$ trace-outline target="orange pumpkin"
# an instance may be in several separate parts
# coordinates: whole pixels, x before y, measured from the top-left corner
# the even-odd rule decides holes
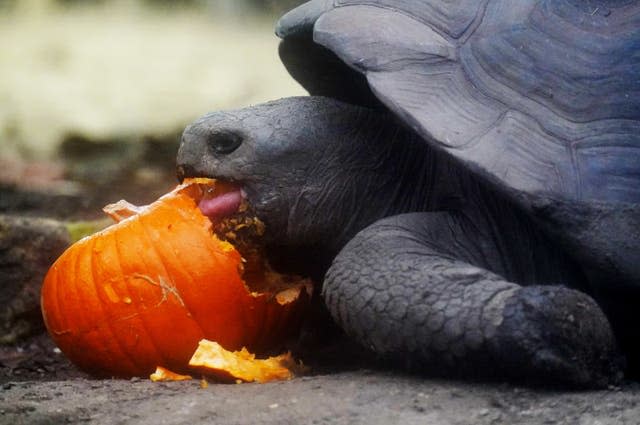
[[[214,340],[230,351],[246,347],[259,351],[277,344],[292,331],[310,295],[312,284],[307,280],[297,278],[282,291],[282,281],[292,281],[289,277],[278,280],[278,289],[270,290],[268,283],[275,275],[266,264],[261,275],[252,270],[250,282],[243,282],[243,258],[233,245],[218,238],[212,231],[212,222],[198,209],[198,202],[209,192],[226,190],[209,179],[192,179],[148,206],[140,208],[120,203],[107,212],[120,222],[71,246],[52,266],[45,278],[41,294],[42,312],[50,335],[65,355],[79,367],[95,375],[124,377],[149,375],[159,365],[178,372],[188,371],[188,362],[201,339]],[[261,288],[259,294],[247,288],[253,284]]]

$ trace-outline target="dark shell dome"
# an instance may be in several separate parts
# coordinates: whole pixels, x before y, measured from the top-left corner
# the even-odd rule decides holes
[[[347,67],[328,66],[335,78],[328,78],[317,70],[298,79],[314,94],[333,95],[340,93],[358,102],[367,86],[377,99],[433,145],[449,153],[505,191],[529,198],[550,197],[564,201],[622,203],[640,203],[640,3],[632,1],[603,1],[595,2],[544,0],[507,1],[503,0],[415,1],[318,0],[310,2],[284,16],[276,31],[287,41],[302,40],[322,46],[339,58]],[[303,53],[311,66],[330,61],[324,50],[310,49]],[[368,84],[358,86],[352,71],[363,76]],[[295,67],[303,59],[298,52]]]

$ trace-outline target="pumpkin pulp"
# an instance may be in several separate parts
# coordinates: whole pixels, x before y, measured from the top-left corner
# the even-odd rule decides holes
[[[240,273],[249,291],[253,293],[261,293],[268,292],[276,294],[282,304],[287,302],[294,294],[287,290],[295,286],[303,279],[299,276],[276,272],[266,260],[266,249],[262,243],[262,238],[265,231],[265,225],[254,213],[245,198],[240,187],[233,183],[218,180],[202,178],[184,180],[187,184],[192,180],[197,183],[198,189],[190,192],[202,213],[211,220],[213,227],[213,232],[219,240],[230,243],[242,255],[242,261]]]

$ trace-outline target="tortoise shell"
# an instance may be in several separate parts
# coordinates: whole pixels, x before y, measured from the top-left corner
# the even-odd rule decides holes
[[[640,93],[640,1],[611,0],[585,1],[577,0],[432,0],[414,1],[390,0],[313,0],[284,15],[275,31],[284,40],[280,48],[280,56],[291,74],[312,94],[334,97],[353,103],[388,109],[434,148],[448,153],[463,166],[512,199],[560,242],[591,273],[591,282],[614,282],[640,290]]]
[[[640,2],[626,1],[488,0],[429,1],[357,0],[316,0],[308,3],[284,16],[279,23],[277,33],[286,39],[302,39],[311,34],[313,41],[329,50],[351,69],[363,75],[375,97],[432,145],[447,152],[504,190],[571,201],[640,203]],[[313,94],[326,95],[354,92],[351,78],[333,77],[333,88],[319,83],[321,69],[301,81]],[[321,61],[315,49],[307,49],[305,53],[316,68]]]

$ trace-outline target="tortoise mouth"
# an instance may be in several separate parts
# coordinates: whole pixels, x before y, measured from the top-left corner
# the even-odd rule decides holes
[[[246,195],[241,188],[230,188],[229,192],[224,192],[211,197],[204,197],[199,201],[198,206],[203,215],[208,216],[213,222],[230,216],[239,211],[242,204],[246,197]]]
[[[199,187],[198,196],[194,198],[200,211],[212,224],[212,232],[219,239],[231,243],[242,256],[243,260],[243,276],[256,277],[256,282],[264,273],[263,255],[264,251],[264,242],[263,238],[265,229],[264,223],[257,217],[247,201],[246,194],[240,183],[206,177],[208,178],[194,178],[194,180],[202,179],[202,183]]]
[[[237,213],[242,212],[247,207],[246,194],[241,185],[236,182],[215,178],[206,177],[210,184],[201,187],[202,190],[201,195],[196,201],[202,214],[210,219],[214,224]]]

